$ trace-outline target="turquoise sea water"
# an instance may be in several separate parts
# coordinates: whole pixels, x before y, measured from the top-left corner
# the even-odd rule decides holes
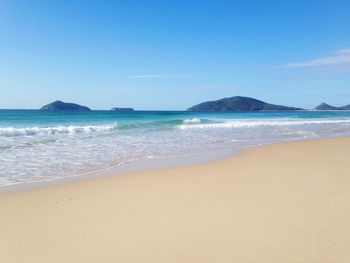
[[[227,113],[203,113],[160,111],[140,111],[129,113],[123,113],[108,111],[76,112],[54,112],[31,110],[0,110],[0,186],[31,182],[47,181],[87,174],[91,172],[116,166],[128,162],[145,159],[188,155],[190,159],[193,155],[220,150],[237,150],[247,147],[281,141],[346,135],[350,134],[350,111],[325,112],[307,111],[285,112]]]

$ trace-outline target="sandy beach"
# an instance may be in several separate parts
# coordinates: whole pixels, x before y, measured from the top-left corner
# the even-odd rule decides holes
[[[350,262],[350,138],[346,137],[274,144],[246,150],[240,155],[197,165],[126,174],[23,191],[0,194],[0,262],[8,263],[101,262],[105,263],[126,262],[177,262],[237,262],[241,263],[322,262]]]

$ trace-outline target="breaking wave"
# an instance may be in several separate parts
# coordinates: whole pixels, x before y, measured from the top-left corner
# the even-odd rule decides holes
[[[201,119],[197,118],[194,118],[190,119],[186,119],[182,122],[185,124],[192,124],[201,123]]]
[[[345,120],[236,120],[232,121],[232,120],[219,123],[211,123],[197,124],[193,125],[193,123],[190,125],[184,124],[177,127],[184,130],[189,129],[201,129],[224,128],[251,128],[261,126],[285,126],[306,125],[329,124],[350,124],[350,120],[349,119]]]
[[[113,130],[117,128],[117,122],[112,124],[96,125],[87,125],[77,126],[73,125],[67,126],[40,127],[27,127],[23,128],[7,127],[0,127],[0,136],[10,137],[21,136],[45,135],[64,134],[87,133],[95,132],[108,131]]]

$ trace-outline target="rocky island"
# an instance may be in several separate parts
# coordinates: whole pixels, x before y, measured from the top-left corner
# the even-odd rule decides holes
[[[315,110],[321,111],[336,110],[341,110],[341,108],[330,105],[326,103],[322,103],[316,107],[315,106]]]
[[[186,110],[189,111],[194,111],[201,112],[199,111],[208,112],[233,112],[237,111],[239,112],[246,111],[250,112],[251,111],[284,111],[303,110],[300,108],[283,106],[279,105],[270,104],[253,98],[238,96],[233,96],[235,97],[225,98],[214,101],[207,101],[191,107]]]
[[[85,106],[82,106],[78,104],[72,103],[68,103],[57,100],[42,107],[41,106],[41,110],[60,111],[64,110],[69,111],[91,111],[91,109]]]
[[[350,104],[345,106],[339,107],[343,110],[350,110]]]
[[[111,109],[111,111],[124,112],[134,112],[134,109],[132,108],[123,108],[115,107]]]
[[[350,110],[350,104],[345,106],[337,107],[330,105],[326,103],[323,103],[318,106],[314,108],[316,109],[314,110],[323,111],[332,111],[336,110],[334,111],[345,110]]]

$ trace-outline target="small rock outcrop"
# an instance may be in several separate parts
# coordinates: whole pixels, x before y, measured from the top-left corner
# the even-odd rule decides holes
[[[124,112],[132,112],[135,110],[132,108],[125,108],[115,107],[111,109],[111,111]]]

